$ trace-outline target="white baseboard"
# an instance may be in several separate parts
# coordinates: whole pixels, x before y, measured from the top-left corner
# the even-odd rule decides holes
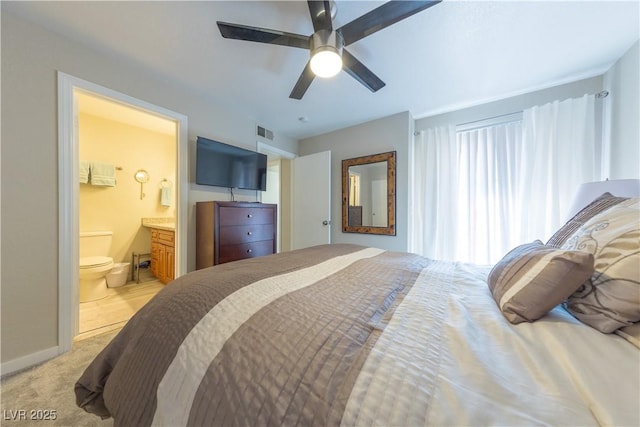
[[[3,377],[6,375],[11,374],[26,369],[44,362],[56,357],[60,354],[58,345],[50,348],[5,362],[0,364],[0,376]]]

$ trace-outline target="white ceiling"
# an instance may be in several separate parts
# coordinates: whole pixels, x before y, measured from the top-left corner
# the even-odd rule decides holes
[[[218,20],[309,35],[313,32],[306,1],[108,2],[2,2],[3,8],[121,60],[129,61],[185,88],[208,96],[213,103],[237,110],[265,127],[297,139],[319,134],[403,111],[410,111],[415,119],[602,74],[640,38],[640,1],[446,1],[352,44],[347,49],[385,82],[387,86],[373,94],[344,72],[329,80],[316,78],[302,100],[291,100],[288,96],[308,59],[308,52],[302,49],[223,39],[215,25]],[[337,28],[383,3],[367,1],[337,1],[338,12],[333,26]]]
[[[82,92],[76,94],[78,108],[78,112],[138,127],[167,135],[175,136],[177,132],[177,126],[176,122],[126,105]]]

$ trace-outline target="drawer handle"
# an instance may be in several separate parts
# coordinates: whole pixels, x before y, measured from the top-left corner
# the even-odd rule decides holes
[[[251,218],[254,216],[252,214],[248,214],[247,217],[247,218]]]
[[[251,236],[253,234],[252,231],[248,231],[247,234],[247,235]]]
[[[253,253],[252,252],[252,249],[247,249],[246,253],[247,252],[249,254]]]

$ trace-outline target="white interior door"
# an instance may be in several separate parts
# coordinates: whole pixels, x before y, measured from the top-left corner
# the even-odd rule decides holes
[[[329,150],[319,153],[295,158],[293,162],[293,176],[292,249],[299,249],[317,245],[330,243],[331,201],[331,154]]]
[[[386,180],[373,180],[372,185],[371,197],[372,203],[372,219],[371,224],[375,227],[387,227],[388,223],[387,216],[387,185]]]

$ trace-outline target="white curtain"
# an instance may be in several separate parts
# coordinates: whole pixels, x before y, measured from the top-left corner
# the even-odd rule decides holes
[[[459,160],[459,185],[457,193],[458,203],[457,217],[459,226],[457,244],[456,259],[481,264],[492,264],[503,256],[506,249],[518,241],[512,231],[520,226],[516,213],[516,197],[518,189],[518,160],[521,156],[522,146],[522,122],[513,122],[464,132],[457,132],[457,148]]]
[[[457,170],[457,157],[455,141],[455,126],[444,126],[420,132],[415,138],[414,155],[413,191],[412,210],[409,239],[410,251],[421,254],[430,258],[451,260],[455,259],[457,232],[456,218],[451,213],[457,211],[457,200],[455,196],[455,190],[458,186],[456,173],[450,173]]]
[[[595,95],[585,95],[580,98],[557,101],[528,109],[523,111],[523,144],[524,148],[520,162],[520,199],[518,203],[522,223],[520,230],[521,240],[548,239],[566,220],[565,216],[580,184],[597,180],[595,128]]]
[[[497,262],[506,252],[519,244],[537,239],[545,241],[561,226],[573,195],[581,183],[596,180],[594,95],[586,95],[581,98],[555,102],[523,111],[523,121],[496,125],[457,133],[453,126],[433,128],[420,132],[415,138],[414,159],[413,211],[410,236],[410,250],[431,258],[489,264]]]

